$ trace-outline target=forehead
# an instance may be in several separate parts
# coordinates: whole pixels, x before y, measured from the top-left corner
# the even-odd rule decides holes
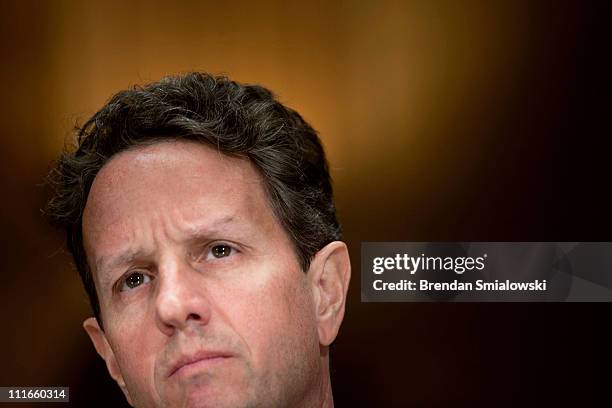
[[[129,193],[139,193],[144,184],[148,190],[163,187],[163,190],[183,190],[187,184],[193,184],[192,187],[209,187],[221,178],[231,181],[246,185],[259,184],[261,180],[257,171],[248,159],[228,156],[204,144],[188,141],[167,141],[144,146],[138,146],[117,154],[108,161],[98,173],[91,187],[86,207],[94,207],[100,204],[99,197],[119,199]]]
[[[270,212],[261,177],[255,167],[248,159],[228,156],[206,145],[188,141],[171,141],[136,147],[116,155],[100,170],[91,187],[83,217],[83,230],[86,250],[99,249],[105,245],[116,246],[117,242],[108,242],[125,240],[138,222],[148,222],[155,218],[171,218],[178,224],[188,226],[198,222],[210,223],[230,217],[237,219],[246,218],[253,223],[266,221],[260,218]]]

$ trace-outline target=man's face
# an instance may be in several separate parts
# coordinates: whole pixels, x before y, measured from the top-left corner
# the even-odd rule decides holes
[[[260,175],[249,161],[226,156],[206,146],[192,142],[178,141],[159,143],[123,152],[112,158],[99,172],[91,189],[83,217],[84,244],[99,296],[104,332],[94,330],[90,321],[88,331],[111,372],[134,406],[224,406],[294,405],[319,385],[322,372],[316,306],[310,274],[301,270],[290,240],[269,206]]]

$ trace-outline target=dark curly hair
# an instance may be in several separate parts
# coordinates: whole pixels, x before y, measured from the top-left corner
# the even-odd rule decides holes
[[[295,111],[281,104],[269,90],[260,86],[240,84],[222,76],[214,76],[204,73],[190,73],[179,76],[169,76],[157,82],[123,91],[116,94],[82,126],[75,129],[75,145],[67,148],[56,162],[48,177],[54,193],[45,210],[54,224],[64,229],[67,234],[67,244],[89,297],[95,316],[102,326],[99,302],[83,245],[82,218],[90,188],[98,172],[113,155],[130,148],[171,139],[186,139],[208,144],[228,155],[246,157],[251,160],[263,177],[268,198],[274,212],[293,243],[301,267],[306,271],[314,254],[329,242],[341,239],[341,230],[337,219],[328,167],[322,146],[315,130]]]

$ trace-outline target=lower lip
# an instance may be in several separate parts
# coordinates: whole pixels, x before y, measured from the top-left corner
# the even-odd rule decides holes
[[[215,357],[207,358],[190,363],[185,365],[181,367],[172,374],[172,376],[188,376],[195,373],[214,367],[227,361],[231,357],[223,357]]]

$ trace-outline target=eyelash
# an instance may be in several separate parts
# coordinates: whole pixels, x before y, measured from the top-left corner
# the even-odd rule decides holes
[[[207,261],[229,257],[235,255],[238,251],[235,245],[225,242],[214,242],[211,244],[207,245],[202,253],[206,258],[202,260],[209,260]],[[229,254],[219,257],[212,255],[212,250],[218,247],[225,247],[229,248]],[[199,256],[196,260],[200,261],[203,259]],[[212,256],[212,258],[209,257]]]
[[[149,274],[135,270],[129,272],[121,279],[120,279],[118,287],[120,292],[128,291],[133,290],[137,288],[142,285],[150,282],[152,277]],[[149,279],[148,280],[148,281],[143,282],[132,288],[126,287],[128,279],[132,277],[137,275],[141,275],[143,280]]]
[[[120,292],[130,291],[150,282],[153,276],[143,271],[133,270],[128,272],[117,282],[117,286]],[[197,262],[206,261],[212,261],[216,259],[220,259],[232,256],[239,252],[235,245],[224,242],[214,242],[214,243],[206,246],[204,253],[206,257],[203,261],[200,256],[197,260]],[[137,275],[141,275],[143,282],[140,283],[132,288],[126,287],[128,279]],[[214,248],[225,247],[229,248],[229,252],[227,255],[219,256],[211,255]]]

